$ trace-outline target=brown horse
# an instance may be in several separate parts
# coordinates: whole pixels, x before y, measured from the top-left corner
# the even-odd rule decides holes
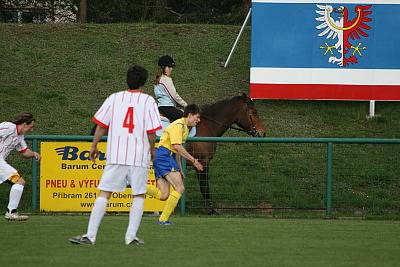
[[[197,132],[196,137],[220,137],[229,129],[233,129],[245,132],[249,135],[256,137],[264,137],[266,130],[261,120],[258,116],[254,102],[245,94],[242,95],[231,98],[231,99],[219,101],[214,104],[204,107],[201,113],[201,120],[197,127]],[[190,142],[187,147],[189,152],[201,161],[204,167],[203,172],[197,172],[198,179],[205,206],[207,213],[211,215],[218,214],[214,209],[210,194],[208,167],[208,163],[213,157],[216,151],[217,144],[214,142]],[[241,128],[234,127],[234,123]]]

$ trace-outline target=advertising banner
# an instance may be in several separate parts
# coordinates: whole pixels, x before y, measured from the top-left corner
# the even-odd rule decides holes
[[[40,163],[40,210],[46,212],[54,211],[61,212],[90,212],[92,208],[99,191],[97,187],[105,165],[106,142],[99,143],[98,147],[100,154],[95,163],[89,160],[89,156],[90,142],[41,142],[41,150],[42,159]],[[120,193],[113,193],[107,207],[107,211],[124,212],[129,212],[133,198],[131,189],[129,188]],[[158,200],[146,195],[144,211],[162,211],[165,202]],[[149,169],[148,183],[155,184],[154,169]]]
[[[280,99],[321,99],[344,100],[400,100],[400,35],[395,33],[400,32],[400,0],[342,0],[324,1],[306,0],[252,0],[252,27],[250,83],[250,94],[251,98]]]

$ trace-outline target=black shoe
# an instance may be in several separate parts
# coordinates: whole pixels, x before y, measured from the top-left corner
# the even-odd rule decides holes
[[[69,241],[74,244],[90,245],[94,245],[94,241],[93,243],[86,235],[81,235],[83,236],[78,236],[70,238]]]
[[[126,245],[128,245],[140,246],[144,245],[144,241],[136,237],[136,238]]]
[[[207,214],[212,216],[215,215],[219,215],[221,214],[217,211],[213,209],[212,209],[208,211]]]

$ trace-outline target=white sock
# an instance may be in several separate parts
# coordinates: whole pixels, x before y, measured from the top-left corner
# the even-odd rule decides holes
[[[95,242],[97,234],[98,229],[102,219],[105,213],[108,200],[107,199],[107,198],[102,197],[98,197],[95,202],[92,210],[90,216],[87,232],[87,237],[93,242]]]
[[[144,205],[144,196],[135,196],[130,210],[129,217],[129,223],[126,234],[125,240],[126,244],[128,244],[137,237],[136,236],[138,229],[140,225],[143,213]]]
[[[24,186],[20,184],[14,184],[11,188],[9,196],[9,200],[8,209],[10,213],[12,210],[16,210],[18,206],[23,192]]]

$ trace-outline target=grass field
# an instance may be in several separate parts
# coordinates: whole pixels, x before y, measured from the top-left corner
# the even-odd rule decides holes
[[[381,266],[400,266],[400,248],[399,244],[400,226],[399,221],[328,220],[281,220],[256,218],[214,217],[173,217],[175,224],[169,227],[161,227],[154,224],[155,217],[145,217],[138,234],[146,241],[144,247],[127,247],[124,243],[124,235],[128,218],[123,216],[106,216],[100,228],[96,246],[81,246],[69,244],[67,238],[85,232],[88,220],[88,216],[34,216],[26,222],[10,222],[0,219],[0,246],[7,249],[0,258],[0,266],[163,266],[309,266]]]

